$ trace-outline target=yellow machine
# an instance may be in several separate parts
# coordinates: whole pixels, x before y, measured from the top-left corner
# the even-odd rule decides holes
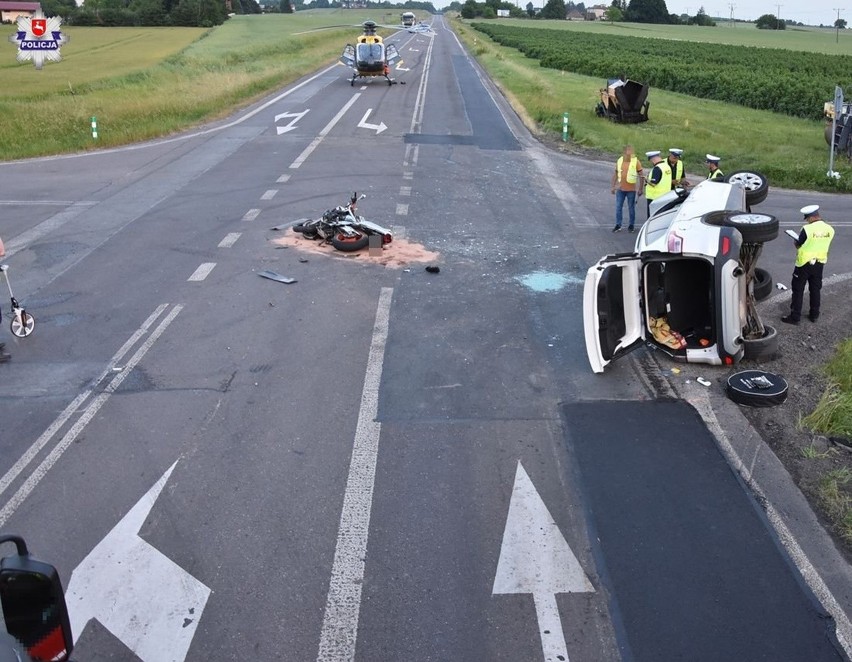
[[[357,78],[383,76],[387,81],[388,85],[394,84],[395,80],[390,77],[390,67],[402,61],[396,47],[392,44],[384,44],[382,37],[376,33],[377,24],[372,21],[364,21],[363,26],[363,34],[359,36],[355,45],[347,44],[338,61],[354,70],[349,83],[354,86],[354,82]]]

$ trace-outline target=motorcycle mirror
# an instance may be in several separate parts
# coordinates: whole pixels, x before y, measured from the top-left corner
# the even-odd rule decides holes
[[[17,555],[4,557],[0,563],[0,600],[8,633],[23,645],[34,662],[50,661],[65,662],[74,648],[68,612],[60,579],[57,571],[52,565],[36,560],[29,555],[25,542],[21,537],[12,535],[0,536],[0,544],[13,541],[17,548]]]

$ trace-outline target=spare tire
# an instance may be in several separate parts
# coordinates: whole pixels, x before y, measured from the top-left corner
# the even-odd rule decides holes
[[[767,178],[760,173],[742,170],[744,171],[736,171],[724,177],[724,181],[729,183],[742,185],[745,189],[746,202],[749,207],[763,202],[767,197],[769,190],[769,183]]]
[[[755,268],[753,284],[753,293],[755,301],[761,301],[769,297],[773,290],[773,282],[771,274],[766,270],[759,267]]]
[[[708,225],[733,227],[740,231],[744,243],[764,243],[774,239],[778,236],[779,223],[777,218],[769,214],[740,212],[723,210],[706,213],[700,220]]]
[[[734,374],[729,377],[726,384],[726,393],[729,398],[738,404],[755,407],[764,407],[773,406],[783,403],[787,398],[788,385],[785,379],[775,374],[757,370],[746,370]]]
[[[764,334],[762,338],[756,339],[743,338],[743,359],[748,360],[769,360],[775,358],[778,353],[778,337],[777,330],[770,325],[764,324]]]

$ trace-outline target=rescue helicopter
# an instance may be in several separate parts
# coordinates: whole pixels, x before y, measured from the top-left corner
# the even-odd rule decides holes
[[[390,77],[390,67],[402,61],[399,52],[394,44],[385,44],[382,37],[375,31],[380,27],[394,29],[406,29],[410,32],[426,32],[430,30],[429,26],[422,23],[418,26],[393,26],[381,25],[371,20],[367,20],[361,26],[364,32],[359,35],[355,44],[347,44],[338,61],[353,70],[350,85],[354,86],[355,79],[361,78],[384,77],[389,86],[395,84],[396,80]]]

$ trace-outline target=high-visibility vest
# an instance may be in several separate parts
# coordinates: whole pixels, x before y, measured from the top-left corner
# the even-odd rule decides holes
[[[645,193],[646,199],[653,200],[672,190],[672,172],[669,165],[666,161],[662,161],[654,165],[662,171],[662,176],[660,181],[657,185],[652,185],[649,178],[646,182]]]
[[[806,241],[797,250],[796,266],[800,267],[814,260],[825,264],[827,260],[829,248],[834,235],[834,229],[827,223],[821,219],[805,225],[803,229],[807,236]]]
[[[724,176],[721,170],[717,168],[717,169],[709,173],[707,177],[708,180],[721,180]]]
[[[638,164],[638,157],[632,156],[628,166],[626,181],[629,184],[635,184],[638,178],[637,172]],[[616,169],[618,181],[620,182],[621,175],[624,158],[623,155],[617,159]]]
[[[675,168],[672,174],[670,189],[674,189],[677,184],[684,176],[684,168],[683,164],[681,160],[677,160],[675,164]],[[668,160],[666,160],[667,165],[671,166],[668,162]]]

